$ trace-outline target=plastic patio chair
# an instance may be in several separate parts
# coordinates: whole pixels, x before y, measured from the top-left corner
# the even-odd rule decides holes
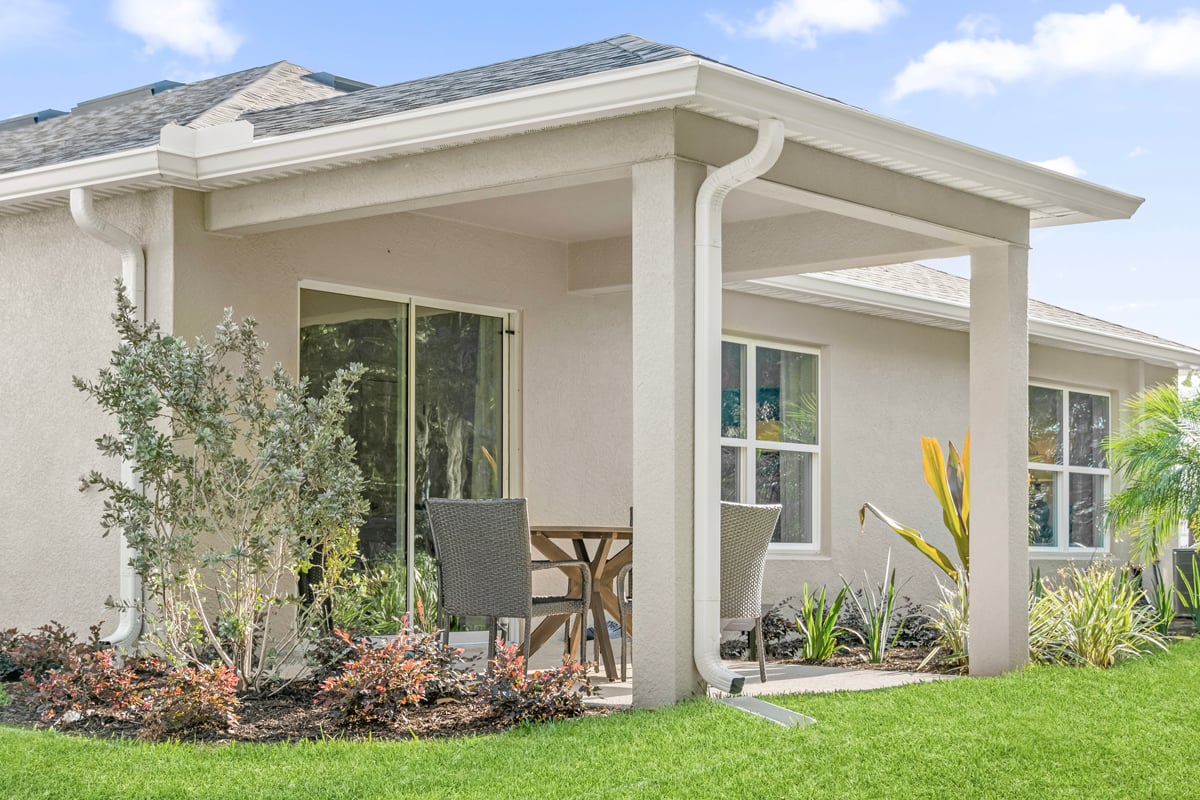
[[[518,499],[475,500],[428,499],[426,504],[438,570],[439,612],[442,616],[443,635],[448,643],[448,615],[489,617],[488,660],[494,657],[498,618],[508,617],[524,619],[523,653],[528,664],[532,618],[563,614],[581,614],[581,629],[585,626],[591,592],[591,574],[587,561],[532,561],[526,499]],[[581,597],[533,596],[532,571],[572,566],[580,571]],[[586,637],[581,635],[580,663],[585,663]]]
[[[781,505],[749,505],[721,502],[721,594],[720,615],[723,621],[738,620],[752,621],[755,637],[761,681],[766,683],[765,652],[762,631],[762,587],[767,549],[781,512]]]

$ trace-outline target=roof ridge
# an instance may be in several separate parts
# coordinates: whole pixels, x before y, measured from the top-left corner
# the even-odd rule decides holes
[[[194,88],[210,82],[227,81],[238,75],[244,75],[255,72],[263,72],[257,77],[252,79],[251,83],[257,82],[272,69],[284,62],[280,61],[236,71],[191,82],[185,83],[181,88]],[[183,126],[191,126],[195,120],[203,116],[210,110],[220,105],[239,93],[242,89],[232,88],[222,99],[205,110],[186,120],[176,121]]]
[[[341,96],[344,92],[322,85],[314,84],[311,91],[315,94],[324,94],[324,97],[299,100],[292,98],[279,97],[275,105],[255,107],[254,99],[270,101],[272,93],[281,89],[280,85],[290,76],[301,78],[305,75],[314,73],[311,69],[286,60],[281,60],[261,67],[263,73],[248,83],[233,90],[223,98],[185,123],[186,127],[201,128],[236,121],[245,112],[296,105],[316,99],[324,99]]]

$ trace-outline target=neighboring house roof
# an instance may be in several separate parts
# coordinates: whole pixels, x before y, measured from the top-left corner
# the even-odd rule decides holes
[[[966,278],[916,263],[906,263],[884,266],[846,269],[762,280],[744,281],[727,287],[738,291],[962,331],[969,329],[970,280]],[[1028,308],[1031,341],[1076,350],[1141,359],[1164,366],[1189,369],[1200,368],[1200,350],[1141,331],[1030,298]]]
[[[89,120],[73,114],[18,131],[0,132],[0,213],[21,213],[62,202],[71,186],[92,185],[107,195],[164,185],[209,190],[470,142],[655,109],[680,108],[753,128],[766,116],[782,120],[788,140],[1024,209],[1035,226],[1131,217],[1141,199],[924,131],[812,93],[713,61],[681,48],[625,35],[488,66],[357,92],[344,98],[272,97],[245,106],[238,122],[203,130],[228,129],[215,136],[183,137],[167,123],[189,126],[226,119],[224,114],[203,115],[222,99],[221,86],[237,92],[255,69],[177,88],[139,102],[94,112],[105,116]],[[156,141],[155,126],[164,130]]]
[[[285,61],[183,85],[148,97],[92,110],[79,111],[0,133],[0,174],[78,160],[158,144],[162,128],[169,123],[196,129],[235,121],[245,112],[289,106],[340,95],[344,92],[323,83],[303,79],[312,72]]]

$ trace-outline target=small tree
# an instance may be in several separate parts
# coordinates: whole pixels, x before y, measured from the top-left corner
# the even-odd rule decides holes
[[[131,461],[140,488],[94,470],[83,480],[106,495],[101,523],[105,533],[122,532],[134,553],[131,563],[146,585],[151,637],[173,659],[198,665],[216,659],[235,672],[241,687],[256,685],[323,620],[325,602],[338,585],[356,550],[358,528],[366,511],[354,442],[343,430],[359,366],[339,371],[320,400],[306,396],[304,382],[295,383],[278,363],[268,376],[260,368],[266,345],[257,337],[254,319],[235,322],[229,308],[210,343],[199,337],[191,347],[182,338],[163,334],[156,323],[140,324],[119,281],[114,322],[121,342],[95,380],[74,379],[75,385],[116,420],[118,430],[96,439],[101,454]],[[307,574],[309,589],[303,599],[296,590],[297,578]]]

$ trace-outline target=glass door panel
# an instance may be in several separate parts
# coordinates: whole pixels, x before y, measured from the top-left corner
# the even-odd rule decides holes
[[[503,389],[504,319],[499,317],[420,306],[415,309],[414,405],[414,559],[418,568],[424,563],[432,563],[433,548],[424,506],[427,498],[488,499],[503,497]],[[482,620],[457,620],[458,629],[475,628]]]

